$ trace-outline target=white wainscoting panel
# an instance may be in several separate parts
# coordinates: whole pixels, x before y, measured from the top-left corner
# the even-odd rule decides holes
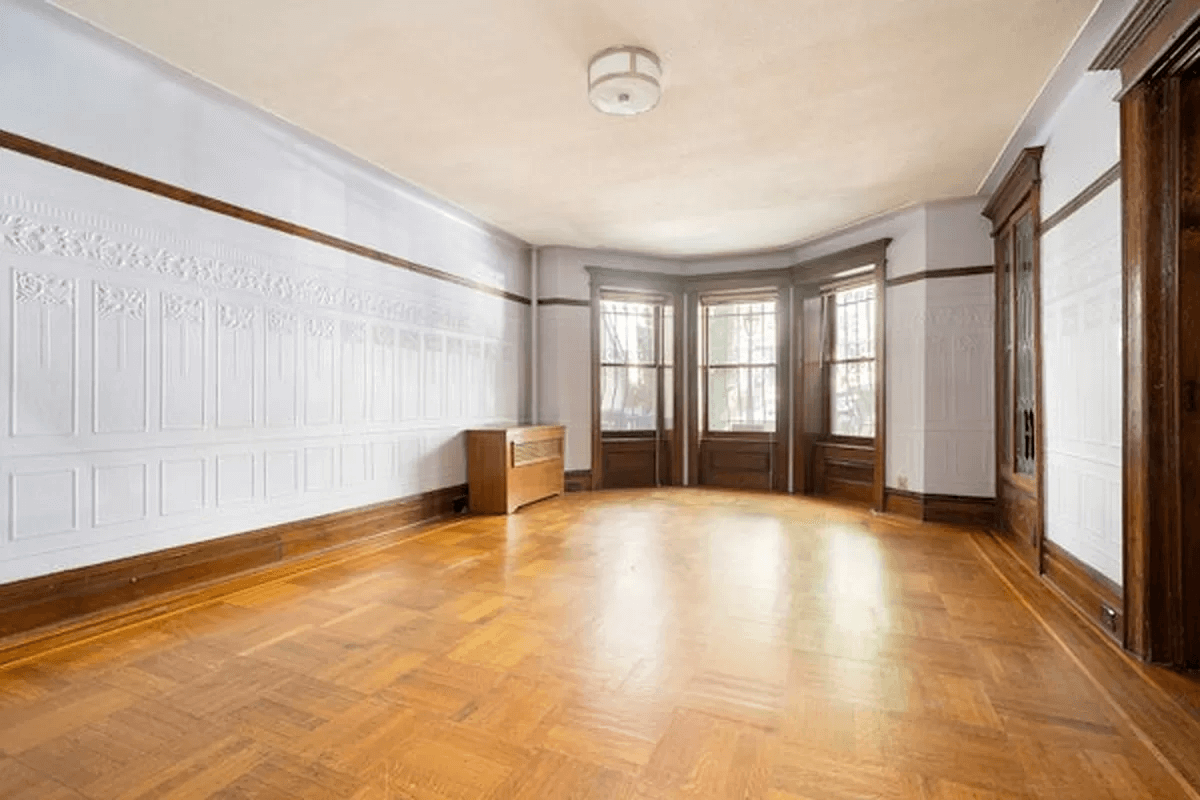
[[[1042,237],[1041,249],[1044,374],[1046,514],[1046,537],[1117,583],[1122,583],[1122,321],[1121,188],[1119,180]]]
[[[0,302],[6,313],[0,332],[0,370],[8,379],[0,413],[7,422],[0,458],[0,510],[6,530],[0,541],[0,583],[392,499],[466,482],[464,428],[518,422],[524,398],[529,306],[217,215],[12,153],[0,152]]]
[[[887,416],[886,425],[887,445],[885,478],[888,487],[917,492],[925,492],[925,376],[926,364],[925,343],[926,297],[925,280],[886,288],[886,344]]]
[[[994,370],[993,275],[985,274],[923,281],[926,293],[925,360],[925,484],[926,493],[981,497],[995,496],[994,431]]]

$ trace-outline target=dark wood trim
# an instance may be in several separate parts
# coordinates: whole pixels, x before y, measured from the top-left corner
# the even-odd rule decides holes
[[[588,308],[591,305],[589,300],[569,298],[548,297],[550,298],[539,298],[537,302],[538,306],[567,306]]]
[[[590,312],[589,316],[591,380],[590,392],[591,406],[591,474],[594,488],[602,488],[604,484],[604,466],[602,432],[602,410],[600,406],[601,374],[600,309],[599,305],[602,281],[602,277],[593,272],[590,283]]]
[[[1161,20],[1172,0],[1140,0],[1097,55],[1089,66],[1089,70],[1096,71],[1118,70],[1131,52]]]
[[[1009,263],[1014,290],[1010,296],[1002,267],[995,270],[997,309],[1002,296],[1008,298],[1007,322],[1014,340],[1012,359],[1006,358],[1001,327],[1006,318],[997,312],[994,337],[995,403],[996,525],[1011,537],[1039,573],[1043,556],[1044,530],[1044,490],[1045,456],[1043,379],[1040,243],[1041,239],[1040,202],[1040,166],[1043,147],[1024,149],[982,214],[992,222],[996,265]],[[1032,318],[1034,359],[1033,372],[1034,424],[1031,432],[1036,472],[1032,477],[1017,474],[1015,470],[1018,432],[1015,418],[1018,344],[1016,285],[1019,278],[1015,231],[1027,217],[1030,221],[1033,298]]]
[[[162,596],[189,591],[240,576],[245,573],[279,565],[373,537],[394,534],[418,524],[445,517],[466,506],[467,486],[459,485],[379,504],[345,511],[0,585],[0,661],[7,649],[23,643],[29,636],[44,637],[49,630],[68,625],[74,630],[88,627],[91,619],[107,615],[128,604],[153,602]]]
[[[585,266],[592,287],[596,288],[675,293],[682,290],[684,280],[682,276],[663,273],[653,273],[593,266]]]
[[[874,510],[884,510],[886,498],[887,380],[886,334],[887,311],[886,289],[886,271],[887,261],[885,244],[884,254],[877,262],[875,268],[876,304],[876,341],[875,434],[874,441],[875,455],[874,484],[872,494]]]
[[[795,491],[805,493],[818,491],[819,474],[824,474],[824,467],[813,462],[823,456],[821,446],[836,443],[829,433],[829,354],[813,344],[821,336],[826,349],[832,344],[832,318],[828,311],[828,296],[831,291],[849,286],[874,284],[876,293],[876,351],[875,436],[868,441],[874,449],[874,471],[867,502],[874,510],[882,510],[886,505],[887,377],[886,331],[887,297],[887,249],[892,240],[884,238],[799,264],[792,268],[795,319],[792,329],[796,357],[791,359],[794,384],[789,410],[795,414],[792,461]],[[819,315],[820,319],[805,319],[806,315]],[[806,342],[805,335],[814,340]]]
[[[590,470],[569,470],[564,473],[564,478],[565,490],[568,492],[587,492],[593,490],[592,474]]]
[[[804,261],[792,267],[790,271],[793,284],[802,287],[824,286],[841,273],[861,267],[873,266],[877,268],[886,262],[887,249],[891,242],[892,238],[883,238],[824,256]]]
[[[1139,83],[1145,80],[1180,74],[1200,61],[1200,0],[1140,0],[1091,65],[1091,69],[1101,70],[1120,69],[1122,78],[1121,98]]]
[[[1107,635],[1119,642],[1123,639],[1124,629],[1122,590],[1115,583],[1053,542],[1047,541],[1045,548],[1044,577]]]
[[[1200,585],[1194,565],[1200,562],[1200,523],[1196,518],[1196,418],[1187,408],[1187,382],[1198,380],[1196,307],[1200,300],[1196,269],[1200,226],[1196,187],[1200,166],[1200,128],[1195,124],[1200,97],[1200,74],[1175,75],[1156,68],[1130,89],[1121,100],[1122,154],[1124,317],[1124,391],[1123,470],[1125,646],[1144,659],[1179,666],[1200,666]]]
[[[1040,147],[1025,148],[983,210],[982,215],[993,222],[993,236],[1009,220],[1035,187],[1040,186],[1040,163],[1044,148]]]
[[[930,522],[990,529],[995,524],[997,507],[995,498],[920,493],[892,488],[886,488],[884,511],[890,513]]]
[[[682,485],[683,438],[679,433],[684,408],[683,383],[686,377],[680,365],[684,336],[681,322],[683,311],[683,282],[680,276],[588,266],[584,269],[589,273],[589,295],[591,343],[591,401],[592,411],[591,432],[592,450],[591,485],[594,490],[605,487],[603,446],[606,440],[601,431],[601,409],[598,401],[600,389],[600,358],[601,352],[599,304],[602,295],[615,291],[620,294],[627,292],[633,297],[644,296],[673,309],[674,319],[673,398],[674,428],[669,436],[664,429],[660,440],[670,462],[670,477],[663,485]],[[664,471],[656,468],[656,474],[660,479]],[[576,305],[578,301],[571,300],[564,305]],[[658,418],[663,419],[661,404]],[[656,459],[662,454],[660,448],[656,453]]]
[[[1121,174],[1121,165],[1119,161],[1111,167],[1058,210],[1043,220],[1041,230],[1042,236],[1075,213],[1119,179]]]
[[[994,265],[981,265],[977,266],[929,270],[887,279],[886,284],[888,288],[920,281],[972,276],[978,275],[993,274],[995,270]]]
[[[529,305],[530,299],[515,293],[362,245],[294,223],[111,165],[4,130],[0,130],[0,148],[31,157],[49,163],[227,217],[326,246],[344,252],[518,303]]]

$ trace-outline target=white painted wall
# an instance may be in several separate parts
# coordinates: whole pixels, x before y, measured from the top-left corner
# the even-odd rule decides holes
[[[1119,584],[1122,580],[1122,317],[1121,190],[1119,180],[1041,237],[1041,246],[1046,538]],[[1077,84],[1043,133],[1043,221],[1119,161],[1119,105],[1112,100],[1121,84],[1116,72],[1088,74]]]
[[[465,481],[464,427],[519,419],[524,403],[529,307],[327,248],[7,152],[0,152],[0,366],[5,379],[0,408],[5,430],[0,459],[0,583],[413,494]],[[0,123],[3,128],[423,263],[522,293],[528,288],[526,245],[166,68],[42,4],[3,0],[0,11]]]

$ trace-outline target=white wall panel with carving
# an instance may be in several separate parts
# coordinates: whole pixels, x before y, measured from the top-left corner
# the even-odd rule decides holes
[[[925,347],[925,475],[924,484],[926,493],[981,497],[995,496],[994,427],[993,274],[925,280],[926,304]]]
[[[886,422],[886,486],[914,492],[925,492],[925,464],[924,432],[926,355],[924,350],[926,309],[925,282],[921,281],[887,287],[886,342],[887,417]]]
[[[1045,421],[1046,527],[1048,538],[1114,581],[1122,583],[1122,336],[1121,189],[1119,180],[1041,237]]]
[[[6,523],[0,543],[0,583],[431,490],[465,481],[464,427],[519,420],[524,396],[529,309],[522,304],[355,256],[11,153],[0,151],[0,304],[5,310],[0,336],[4,438],[0,459],[0,514]]]

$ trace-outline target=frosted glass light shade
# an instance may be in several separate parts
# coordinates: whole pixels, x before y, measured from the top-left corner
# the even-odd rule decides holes
[[[603,113],[626,116],[639,114],[653,109],[658,103],[661,96],[661,63],[655,54],[643,48],[631,46],[622,46],[603,50],[592,58],[588,68],[589,88],[589,98],[593,106]]]

